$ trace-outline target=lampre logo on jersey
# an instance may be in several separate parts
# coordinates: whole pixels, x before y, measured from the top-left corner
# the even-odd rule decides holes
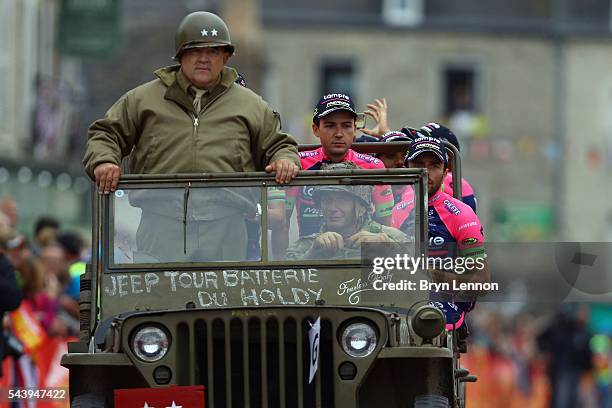
[[[466,228],[473,227],[471,226],[476,226],[479,224],[476,222],[467,222],[469,223],[465,223],[459,226],[458,229],[460,231]]]

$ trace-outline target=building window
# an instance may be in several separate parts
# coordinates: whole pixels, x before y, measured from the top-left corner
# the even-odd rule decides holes
[[[443,76],[442,80],[443,86],[443,100],[444,104],[443,113],[447,118],[458,112],[464,111],[473,112],[478,110],[476,94],[477,73],[474,68],[466,67],[459,68],[453,67],[448,67],[443,70]]]
[[[354,74],[354,67],[352,61],[327,61],[322,64],[320,96],[327,93],[346,93],[355,99]]]
[[[383,17],[386,22],[391,25],[408,26],[414,26],[420,24],[423,19],[423,0],[384,0],[383,5]]]
[[[441,87],[440,112],[443,119],[460,139],[468,139],[474,137],[486,137],[488,133],[488,126],[486,118],[482,112],[483,102],[480,94],[481,90],[482,73],[472,65],[468,64],[446,65],[441,72]]]

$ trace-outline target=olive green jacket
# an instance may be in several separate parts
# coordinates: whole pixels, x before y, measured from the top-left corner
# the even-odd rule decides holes
[[[130,173],[182,173],[262,171],[267,164],[282,158],[291,160],[299,165],[296,143],[291,136],[282,132],[279,115],[259,96],[249,89],[234,83],[238,73],[233,69],[225,66],[219,83],[203,100],[201,112],[197,115],[193,106],[193,98],[180,83],[179,65],[158,69],[155,73],[158,78],[126,93],[112,106],[103,118],[94,122],[89,128],[87,145],[83,161],[86,171],[93,179],[93,170],[99,164],[108,162],[120,165],[122,159],[130,154],[128,168]]]
[[[315,239],[322,233],[326,231],[325,224],[319,233],[312,234],[304,237],[298,240],[287,249],[286,258],[291,260],[308,259],[322,259],[326,258],[320,254],[309,252],[313,245]],[[370,219],[365,222],[359,230],[374,233],[384,233],[390,238],[391,242],[398,243],[408,243],[409,239],[407,235],[395,228],[382,225]],[[330,258],[337,259],[359,259],[361,256],[361,248],[349,248],[345,247]]]

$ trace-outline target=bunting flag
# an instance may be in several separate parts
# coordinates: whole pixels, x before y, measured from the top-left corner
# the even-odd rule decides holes
[[[64,391],[61,395],[65,398],[51,399],[47,399],[38,402],[37,408],[69,408],[68,387],[69,389],[69,373],[68,369],[60,365],[61,357],[68,351],[67,344],[72,341],[77,341],[77,338],[50,338],[45,344],[39,347],[35,355],[36,366],[39,372],[39,387],[45,389],[56,388]]]
[[[10,313],[13,334],[18,338],[23,345],[26,354],[32,354],[48,339],[45,331],[34,314],[34,313],[28,300],[24,300],[18,309]]]

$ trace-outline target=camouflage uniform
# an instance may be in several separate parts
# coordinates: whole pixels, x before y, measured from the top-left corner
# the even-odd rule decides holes
[[[400,230],[382,225],[368,218],[358,231],[366,231],[372,233],[384,233],[390,238],[392,242],[409,242],[409,238]],[[319,233],[309,235],[298,240],[288,248],[286,257],[293,260],[306,259],[306,254],[311,248],[315,240],[321,233],[325,232],[325,226],[323,226],[322,231]],[[332,258],[341,259],[353,259],[361,257],[361,248],[350,248],[344,247],[335,254]],[[314,254],[308,258],[322,259],[327,257]]]

